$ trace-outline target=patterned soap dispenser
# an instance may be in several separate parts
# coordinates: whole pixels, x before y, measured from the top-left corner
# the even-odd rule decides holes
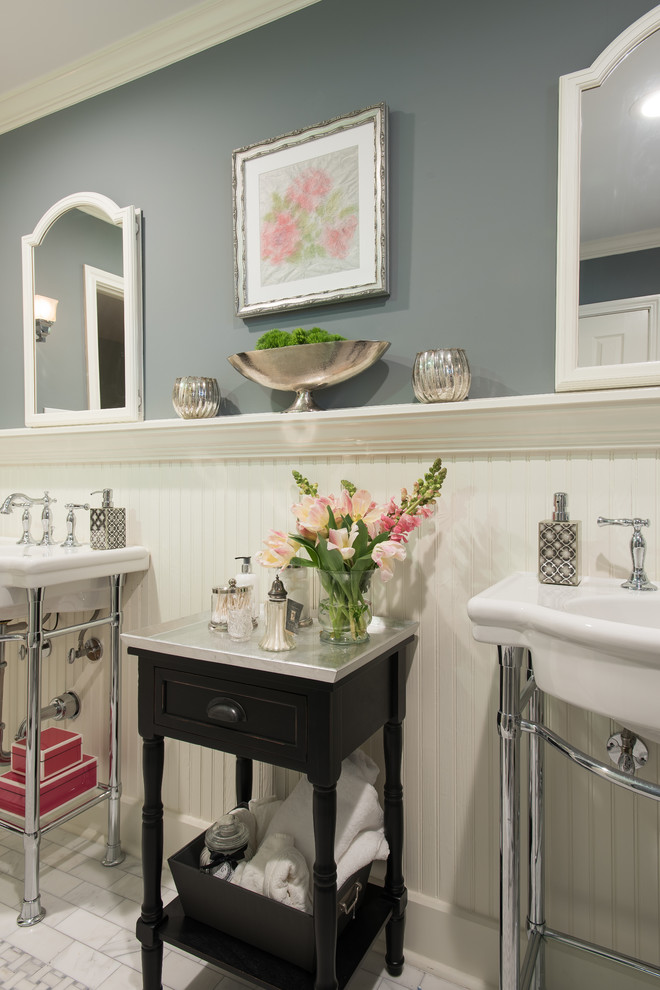
[[[122,508],[116,508],[113,504],[113,491],[109,487],[93,492],[91,494],[102,494],[102,503],[100,508],[91,508],[90,513],[90,545],[92,549],[103,550],[122,548],[126,546],[126,510]]]
[[[567,508],[567,495],[563,491],[554,494],[554,509],[552,519],[539,522],[539,581],[544,584],[577,586],[580,581],[580,523],[569,519]]]

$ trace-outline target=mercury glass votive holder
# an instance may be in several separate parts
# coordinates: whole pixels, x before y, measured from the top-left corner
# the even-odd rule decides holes
[[[213,378],[194,376],[185,376],[176,379],[172,394],[172,401],[175,410],[180,417],[188,419],[199,418],[209,418],[217,415],[220,402],[220,394],[217,380]]]
[[[457,348],[446,348],[422,351],[417,354],[414,364],[412,380],[414,393],[418,400],[425,403],[461,401],[467,397],[470,387],[471,375],[467,358],[463,349]]]

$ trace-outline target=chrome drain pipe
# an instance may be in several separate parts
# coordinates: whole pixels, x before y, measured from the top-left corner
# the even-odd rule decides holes
[[[73,692],[65,692],[65,693],[52,699],[49,705],[43,707],[40,711],[40,721],[47,719],[63,720],[64,719],[73,719],[79,714],[81,707],[80,697]],[[20,725],[15,736],[15,740],[23,739],[26,735],[27,725],[27,716]]]

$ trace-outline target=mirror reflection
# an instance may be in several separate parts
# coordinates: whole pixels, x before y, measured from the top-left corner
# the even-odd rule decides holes
[[[642,362],[657,359],[657,308],[660,295],[660,98],[660,32],[655,32],[619,63],[600,86],[582,93],[581,208],[579,302],[580,306],[578,362],[580,366]]]
[[[136,420],[142,418],[141,309],[139,213],[133,206],[121,209],[109,199],[93,193],[80,193],[60,201],[44,215],[32,234],[24,237],[24,336],[26,379],[26,425],[43,425]]]
[[[660,7],[627,29],[589,69],[560,79],[560,126],[557,325],[557,390],[660,383],[660,349],[658,341],[658,313],[660,306],[660,35]]]

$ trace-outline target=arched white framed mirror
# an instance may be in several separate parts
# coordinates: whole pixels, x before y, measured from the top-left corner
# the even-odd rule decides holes
[[[121,208],[108,197],[92,192],[79,192],[59,200],[41,218],[32,233],[22,238],[25,394],[25,426],[69,425],[139,421],[143,418],[141,229],[141,212],[133,206]]]
[[[557,266],[556,391],[660,385],[660,351],[658,311],[660,306],[660,117],[643,113],[643,99],[660,90],[660,5],[622,32],[588,69],[560,77]]]

